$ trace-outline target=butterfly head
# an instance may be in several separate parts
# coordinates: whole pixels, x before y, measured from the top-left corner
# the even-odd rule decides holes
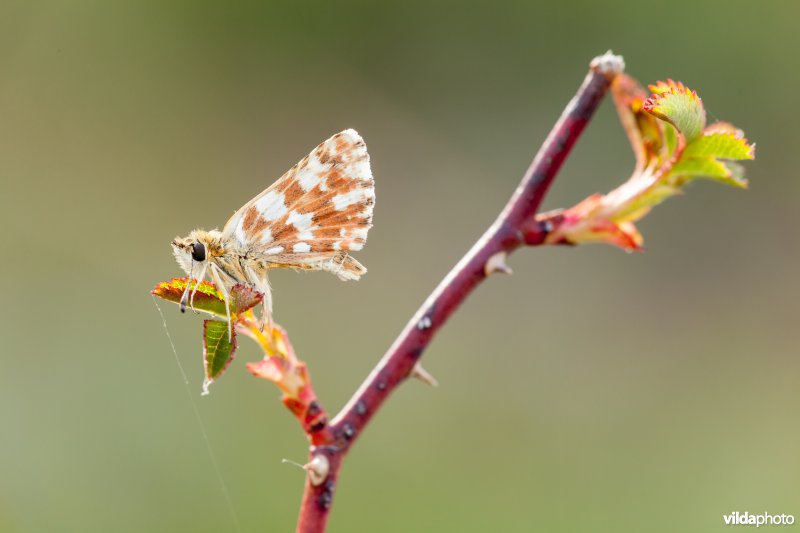
[[[177,237],[172,242],[173,253],[178,263],[187,274],[193,275],[193,271],[202,266],[215,255],[219,255],[220,247],[220,235],[218,231],[213,231],[209,232],[201,230],[194,230],[186,237]]]

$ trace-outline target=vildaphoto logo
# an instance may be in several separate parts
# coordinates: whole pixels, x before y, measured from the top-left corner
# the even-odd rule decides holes
[[[795,516],[787,514],[781,514],[771,515],[767,513],[759,514],[750,514],[749,512],[739,513],[738,511],[727,515],[723,515],[724,525],[753,525],[757,527],[768,525],[793,525],[795,522]]]

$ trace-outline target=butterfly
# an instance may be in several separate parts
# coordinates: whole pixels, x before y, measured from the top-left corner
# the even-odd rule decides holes
[[[174,239],[171,244],[176,260],[191,279],[197,273],[195,288],[189,299],[189,282],[181,298],[181,310],[185,311],[187,299],[191,307],[199,283],[209,274],[226,301],[230,337],[230,288],[237,284],[245,284],[264,295],[265,323],[272,314],[272,301],[267,273],[274,268],[329,271],[343,280],[357,280],[366,273],[366,268],[347,253],[363,249],[372,222],[375,193],[368,152],[364,141],[355,130],[349,129],[334,135],[317,147],[268,188],[240,208],[226,223],[221,231],[196,229],[187,236]]]

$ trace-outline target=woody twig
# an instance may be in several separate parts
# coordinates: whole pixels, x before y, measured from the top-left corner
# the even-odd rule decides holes
[[[624,70],[623,58],[608,53],[593,60],[588,73],[574,98],[570,101],[537,154],[510,200],[497,219],[437,287],[411,319],[397,339],[344,408],[321,433],[326,439],[315,436],[307,467],[318,464],[325,468],[308,474],[297,527],[299,533],[319,533],[325,531],[343,459],[386,399],[399,385],[412,376],[429,376],[419,365],[419,360],[436,333],[476,287],[494,273],[511,273],[505,259],[521,246],[535,246],[543,243],[550,229],[550,223],[537,220],[536,215],[544,196],[565,159],[602,100],[614,78]]]

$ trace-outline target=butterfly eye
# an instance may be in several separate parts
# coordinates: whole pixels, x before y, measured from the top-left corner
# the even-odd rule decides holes
[[[201,243],[197,242],[192,245],[192,250],[191,254],[193,259],[198,262],[203,262],[206,258],[206,251],[205,246]]]

